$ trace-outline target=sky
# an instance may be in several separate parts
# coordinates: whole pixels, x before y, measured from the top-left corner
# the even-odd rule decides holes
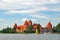
[[[16,22],[18,26],[23,24],[26,20],[32,20],[33,23],[40,23],[41,26],[44,27],[46,26],[49,21],[50,21],[53,26],[58,25],[56,24],[60,23],[60,18],[59,20],[60,16],[60,0],[0,0],[0,29],[1,29],[5,28],[9,26],[9,27],[13,27],[13,26]]]

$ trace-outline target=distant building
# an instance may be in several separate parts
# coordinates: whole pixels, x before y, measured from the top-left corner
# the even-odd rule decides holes
[[[14,27],[15,32],[23,32],[28,30],[29,25],[32,25],[33,28],[32,31],[36,32],[36,28],[38,28],[38,31],[43,33],[44,32],[52,32],[52,24],[49,22],[46,27],[47,28],[43,28],[40,24],[35,24],[37,23],[34,24],[33,25],[31,20],[28,21],[26,20],[23,25],[17,26],[17,24],[15,22],[13,29]]]

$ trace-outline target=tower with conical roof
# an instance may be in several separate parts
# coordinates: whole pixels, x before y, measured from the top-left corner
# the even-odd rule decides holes
[[[24,24],[24,25],[28,25],[28,21],[26,20]]]
[[[51,22],[48,22],[47,26],[48,32],[52,32],[52,26]]]

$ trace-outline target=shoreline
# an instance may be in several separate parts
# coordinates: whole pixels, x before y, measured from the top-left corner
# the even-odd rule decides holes
[[[37,34],[35,33],[0,33],[1,34]],[[56,32],[52,33],[37,33],[40,34],[60,34],[60,33],[54,33]]]

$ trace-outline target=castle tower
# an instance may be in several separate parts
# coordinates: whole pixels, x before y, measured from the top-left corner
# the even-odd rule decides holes
[[[14,31],[15,32],[16,32],[17,24],[15,23],[13,27]]]
[[[27,20],[26,20],[24,24],[24,30],[28,30],[28,28],[29,24]]]
[[[47,27],[48,31],[51,32],[52,32],[52,26],[51,22],[48,22]]]
[[[29,25],[32,25],[32,21],[30,19],[29,21]]]
[[[28,25],[28,21],[26,20],[24,24],[24,25]]]
[[[16,29],[17,28],[17,24],[15,23],[13,28]]]

